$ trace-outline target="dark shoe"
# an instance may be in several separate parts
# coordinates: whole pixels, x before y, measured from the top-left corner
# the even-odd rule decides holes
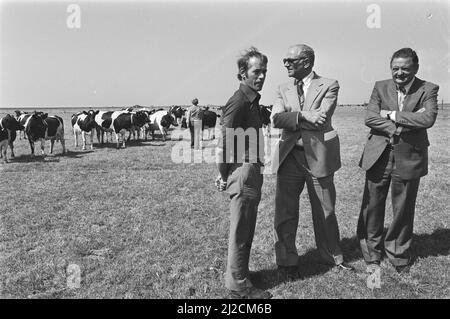
[[[395,266],[395,269],[397,273],[402,274],[406,274],[410,272],[411,265],[409,264],[405,265],[399,266]]]
[[[340,270],[349,271],[354,271],[355,269],[354,267],[345,262],[343,262],[335,266]]]
[[[269,299],[273,296],[270,292],[259,289],[255,287],[249,287],[244,290],[240,291],[235,291],[231,290],[229,296],[232,299]]]
[[[282,281],[289,282],[297,280],[301,278],[301,277],[298,270],[298,266],[283,266],[279,265],[278,268],[279,273]]]

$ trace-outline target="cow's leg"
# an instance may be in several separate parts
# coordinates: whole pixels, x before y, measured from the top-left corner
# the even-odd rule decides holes
[[[51,143],[50,146],[50,154],[53,154],[53,151],[55,139],[51,139],[50,142]]]
[[[93,146],[94,131],[94,130],[93,128],[91,131],[90,142],[91,140],[91,149],[92,151],[94,147]]]
[[[1,152],[0,153],[1,153],[1,157],[3,157],[3,159],[4,163],[8,163],[7,158],[7,144],[3,144],[5,145],[0,145]]]
[[[125,145],[125,132],[122,133],[122,138],[123,148],[127,147]]]
[[[44,152],[45,143],[45,139],[40,139],[41,149],[41,155],[44,156],[45,156],[45,150]]]
[[[14,149],[12,140],[9,144],[9,146],[11,150],[11,158],[15,158]]]
[[[85,132],[83,131],[81,132],[83,147],[82,145],[82,150],[86,150],[86,141]]]
[[[65,145],[65,141],[64,137],[61,137],[60,141],[62,146],[63,152],[62,150],[62,154],[65,154],[66,152]]]
[[[75,148],[78,147],[78,135],[75,129],[73,130],[75,143]]]
[[[119,133],[115,133],[116,139],[116,141],[117,147],[115,148],[119,149],[120,147],[119,137]]]
[[[33,141],[28,137],[29,142],[31,150],[31,157],[34,157],[34,141]]]

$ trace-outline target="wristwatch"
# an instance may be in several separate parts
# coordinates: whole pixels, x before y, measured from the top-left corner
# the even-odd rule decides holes
[[[387,119],[392,120],[390,116],[392,112],[393,111],[391,111],[387,113]]]

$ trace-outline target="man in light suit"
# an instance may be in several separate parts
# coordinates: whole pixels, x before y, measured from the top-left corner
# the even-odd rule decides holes
[[[339,139],[331,121],[337,102],[339,86],[337,81],[318,76],[313,70],[315,56],[313,49],[305,44],[290,46],[283,62],[288,72],[289,77],[294,77],[294,81],[279,85],[271,116],[274,127],[282,129],[282,134],[272,160],[272,172],[277,172],[274,227],[276,236],[275,250],[277,267],[286,281],[298,279],[298,255],[295,242],[299,218],[299,197],[306,183],[312,210],[314,231],[317,248],[324,262],[337,266],[348,271],[354,269],[344,262],[343,255],[339,243],[340,239],[335,210],[336,193],[334,183],[334,173],[341,167]]]
[[[368,272],[373,272],[378,268],[384,251],[398,273],[408,273],[413,258],[411,250],[415,204],[420,178],[428,173],[428,140],[427,131],[435,122],[438,110],[437,100],[438,86],[415,77],[419,67],[417,53],[408,47],[394,52],[390,63],[392,79],[376,82],[367,109],[365,123],[371,129],[359,164],[366,172],[365,185],[357,232],[364,258],[368,266]],[[391,185],[393,218],[383,242],[383,233],[386,198]]]

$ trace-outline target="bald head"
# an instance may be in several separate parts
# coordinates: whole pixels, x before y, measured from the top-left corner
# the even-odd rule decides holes
[[[297,44],[289,47],[285,58],[283,61],[286,68],[288,72],[288,77],[293,77],[299,80],[303,79],[307,75],[311,72],[314,65],[315,56],[312,48],[304,44]]]
[[[315,56],[314,51],[312,48],[305,44],[297,44],[289,47],[288,51],[299,56],[303,56],[307,57],[309,62],[311,63],[311,69],[314,65]]]

